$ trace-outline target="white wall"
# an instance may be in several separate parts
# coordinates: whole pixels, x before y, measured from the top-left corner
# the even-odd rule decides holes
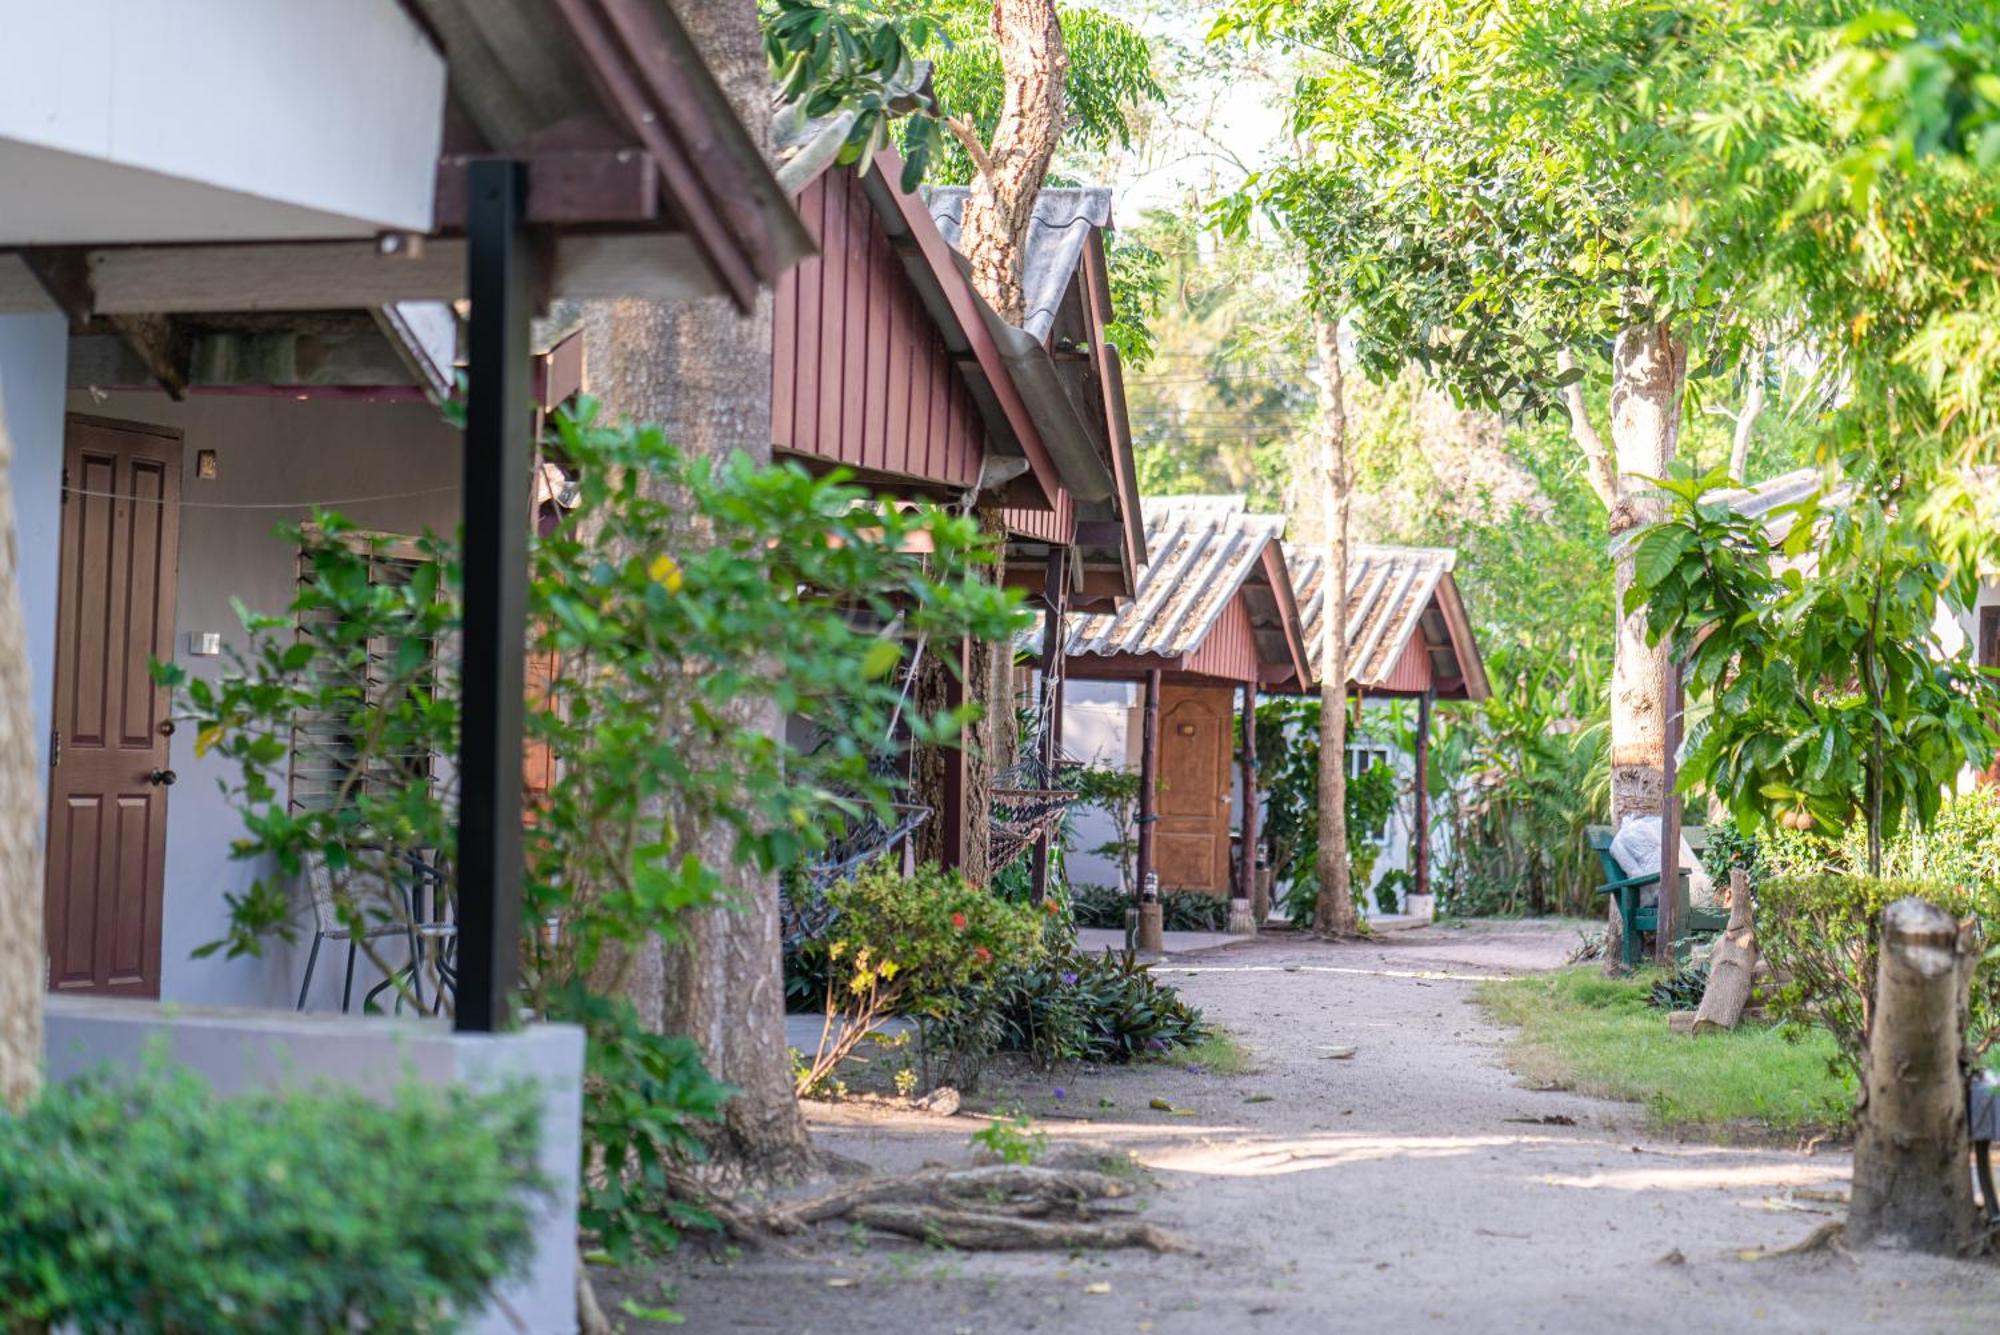
[[[9,243],[366,237],[385,229],[429,231],[446,85],[444,60],[396,0],[54,0],[0,0],[0,178],[0,240]]]
[[[280,396],[197,396],[178,404],[159,394],[96,394],[80,390],[68,398],[72,412],[180,428],[185,432],[175,657],[195,675],[218,676],[227,659],[187,655],[190,632],[219,631],[226,646],[243,647],[244,636],[230,600],[238,596],[253,611],[283,612],[293,596],[297,552],[273,536],[278,522],[309,518],[310,504],[392,493],[425,493],[335,507],[365,527],[399,533],[453,532],[459,521],[459,437],[429,404],[298,400]],[[242,826],[216,786],[226,772],[219,758],[197,758],[185,728],[172,739],[170,763],[180,777],[168,798],[161,999],[188,1003],[288,1007],[295,1003],[311,939],[311,909],[300,899],[302,936],[295,946],[273,941],[260,959],[191,958],[194,949],[221,936],[228,918],[223,895],[244,890],[266,867],[230,858],[229,843]],[[52,522],[46,549],[22,552],[47,600],[30,607],[30,621],[53,642],[55,545]],[[320,955],[311,1005],[337,1008],[346,947],[330,941]],[[195,477],[197,452],[217,450],[219,478],[208,482]],[[355,1001],[380,978],[363,958],[356,969]],[[53,685],[38,677],[39,707],[46,708]],[[60,435],[52,442],[59,469]]]

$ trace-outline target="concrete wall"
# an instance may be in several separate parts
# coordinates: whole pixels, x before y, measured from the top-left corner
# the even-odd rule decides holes
[[[490,1089],[518,1079],[531,1080],[540,1091],[542,1108],[539,1165],[552,1191],[536,1212],[535,1247],[527,1275],[500,1290],[500,1303],[475,1317],[467,1327],[477,1335],[523,1331],[538,1335],[571,1335],[575,1330],[575,1213],[580,1156],[584,1034],[570,1025],[539,1025],[505,1035],[458,1035],[438,1021],[415,1022],[342,1016],[257,1013],[61,995],[50,997],[46,1017],[46,1075],[57,1083],[104,1065],[130,1070],[155,1053],[198,1074],[223,1095],[325,1083],[385,1101],[410,1080]]]
[[[176,427],[185,432],[175,655],[195,675],[218,676],[228,659],[188,655],[190,633],[219,631],[225,646],[242,647],[246,639],[230,602],[233,596],[257,612],[283,612],[293,596],[297,552],[273,534],[278,522],[310,518],[311,502],[329,503],[365,527],[394,533],[453,532],[459,520],[459,437],[428,403],[298,400],[285,397],[197,396],[178,404],[159,394],[97,394],[86,390],[70,394],[68,408],[102,417]],[[228,920],[224,895],[243,890],[268,867],[230,858],[229,845],[242,826],[216,786],[227,771],[217,758],[197,758],[185,729],[173,739],[171,762],[180,779],[168,798],[161,999],[189,1003],[290,1008],[296,1001],[311,940],[309,904],[300,899],[302,935],[294,946],[272,940],[261,958],[192,958],[195,948],[219,938]],[[47,543],[22,548],[31,635],[54,639],[56,548],[52,517]],[[321,953],[310,1006],[337,1008],[346,946],[331,942]],[[36,459],[16,466],[46,468],[50,450],[60,471],[60,433],[36,444]],[[218,478],[196,478],[197,454],[205,448],[217,450]],[[38,665],[38,708],[48,709],[53,687],[49,667]],[[356,999],[380,978],[363,957],[356,969]],[[395,499],[354,501],[395,493]]]

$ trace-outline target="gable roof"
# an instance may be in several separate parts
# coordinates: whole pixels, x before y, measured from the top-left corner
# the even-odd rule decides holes
[[[1287,672],[1303,671],[1303,634],[1282,557],[1283,518],[1252,514],[1239,502],[1236,508],[1182,505],[1172,498],[1145,502],[1145,530],[1149,560],[1139,570],[1133,597],[1117,611],[1074,614],[1069,618],[1066,651],[1070,657],[1133,657],[1183,661],[1198,653],[1233,601],[1244,595],[1259,664],[1281,664]]]
[[[1085,253],[1092,229],[1110,229],[1112,193],[1106,186],[1044,187],[1038,196],[1023,252],[1024,332],[1046,345]],[[947,242],[959,250],[965,204],[970,192],[966,186],[926,187],[925,202]]]
[[[1491,692],[1453,574],[1457,554],[1452,549],[1357,545],[1349,549],[1345,605],[1349,684],[1374,693],[1417,693],[1434,683],[1438,698],[1484,700]],[[1287,558],[1294,589],[1299,600],[1311,677],[1292,684],[1296,690],[1316,684],[1326,636],[1325,558],[1322,550],[1291,550]],[[1413,643],[1420,643],[1429,668],[1411,654]]]

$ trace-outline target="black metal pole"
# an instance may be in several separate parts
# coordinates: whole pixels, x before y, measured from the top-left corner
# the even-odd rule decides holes
[[[458,971],[454,1025],[461,1032],[494,1032],[511,1026],[521,932],[523,722],[532,449],[532,392],[530,384],[531,256],[524,230],[526,176],[518,161],[482,160],[470,164],[468,213],[469,381],[463,452],[464,601],[458,843]]]

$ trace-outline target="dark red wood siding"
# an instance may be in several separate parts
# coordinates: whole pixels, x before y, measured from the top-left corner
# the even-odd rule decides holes
[[[1204,676],[1232,682],[1255,680],[1259,675],[1259,657],[1250,616],[1240,592],[1226,606],[1200,645],[1187,660],[1186,671]]]
[[[774,300],[773,435],[776,450],[822,463],[845,465],[876,479],[906,479],[948,489],[968,488],[978,479],[985,431],[972,397],[902,266],[851,168],[828,170],[794,201],[819,250],[780,278]]]
[[[1002,510],[1001,517],[1007,532],[1015,536],[1047,542],[1058,545],[1067,545],[1075,541],[1074,500],[1066,487],[1058,489],[1053,508],[1043,510],[1013,507]]]

